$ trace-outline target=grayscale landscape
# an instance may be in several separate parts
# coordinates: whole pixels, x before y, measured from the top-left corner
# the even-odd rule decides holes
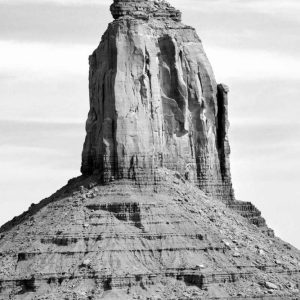
[[[109,9],[114,20],[109,22],[98,46],[89,57],[89,84],[84,97],[89,99],[89,109],[85,127],[86,134],[81,156],[81,175],[72,179],[51,196],[30,205],[28,210],[7,222],[0,228],[0,299],[83,299],[300,299],[300,251],[277,236],[277,232],[257,207],[258,202],[247,197],[241,201],[234,189],[236,180],[241,183],[237,169],[248,170],[243,163],[231,163],[230,130],[231,95],[236,96],[226,84],[216,79],[210,62],[195,28],[190,26],[180,10],[163,0],[114,0]],[[71,120],[77,114],[68,97],[76,97],[76,81],[57,85],[52,97],[62,92],[67,102],[60,122],[51,122],[51,115],[60,116],[54,111],[60,107],[51,104],[35,122],[21,121],[20,111],[16,111],[16,120],[1,120],[2,126],[8,134],[2,145],[9,145],[12,136],[19,135],[20,146],[29,141],[28,137],[36,132],[45,149],[51,135],[56,137],[52,141],[61,145],[55,148],[62,157],[58,161],[63,164],[52,169],[49,174],[50,181],[67,176],[69,165],[80,165],[79,159],[75,159],[73,143],[85,126]],[[246,163],[256,166],[255,155],[263,149],[263,135],[268,139],[270,132],[266,131],[259,111],[266,105],[260,97],[250,108],[247,97],[238,99],[244,117],[237,121],[243,129],[260,126],[257,144],[250,146],[245,142],[247,136],[243,130],[237,135],[254,157]],[[65,78],[70,71],[77,68],[77,60],[84,52],[82,48],[69,44],[65,51],[70,68],[51,61],[50,53],[56,49],[40,44],[36,47],[46,62],[49,79],[61,68],[60,77]],[[234,75],[243,61],[243,54],[234,58],[234,44],[226,46],[228,50],[213,56],[219,68],[223,59],[226,67],[222,71]],[[257,80],[263,82],[268,73],[260,72],[243,74],[250,82],[238,85],[247,92]],[[36,154],[38,168],[45,168],[37,147],[33,138],[30,143]],[[249,182],[250,195],[260,195],[260,186]],[[275,215],[282,216],[268,199],[265,204]],[[274,118],[275,129],[284,130],[285,126]],[[266,86],[256,88],[262,90],[270,86],[276,75],[272,74]],[[281,228],[288,228],[289,218],[280,220]],[[15,186],[11,193],[22,195],[21,186]],[[296,81],[299,74],[290,67],[289,73]],[[43,74],[43,64],[34,70],[38,76]],[[263,168],[274,170],[266,157]],[[272,59],[270,55],[262,55],[262,63]],[[282,170],[281,181],[291,183]],[[34,190],[24,189],[24,195],[34,195]],[[6,7],[18,10],[18,5],[13,2]],[[81,61],[78,65],[78,75],[84,71]],[[277,186],[273,183],[271,195],[276,195]],[[293,230],[297,247],[297,225]],[[22,92],[15,86],[14,97]],[[11,205],[10,210],[18,213],[16,205]],[[225,61],[233,59],[233,68]],[[258,117],[252,125],[250,121],[253,116]],[[300,163],[291,156],[289,162]],[[11,154],[9,147],[1,151]],[[10,47],[15,48],[14,42],[10,41]],[[203,11],[208,3],[203,1]],[[63,28],[61,38],[66,38]],[[278,59],[279,76],[281,63]],[[23,181],[34,178],[30,176]]]

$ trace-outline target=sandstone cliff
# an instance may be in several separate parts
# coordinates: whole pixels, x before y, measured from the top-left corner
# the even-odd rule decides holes
[[[231,182],[229,159],[230,150],[228,140],[228,117],[227,100],[228,88],[223,85],[217,85],[211,66],[203,49],[202,44],[194,29],[181,23],[179,18],[173,18],[174,8],[170,8],[165,2],[143,1],[116,1],[112,6],[113,15],[120,18],[110,24],[99,46],[90,57],[90,111],[86,126],[87,136],[83,151],[82,174],[101,174],[105,183],[113,179],[131,178],[141,184],[154,180],[157,168],[164,167],[178,172],[197,185],[209,195],[227,202],[235,199]],[[165,11],[167,18],[162,18],[162,13],[157,17],[152,8],[156,6],[159,12]],[[151,17],[146,21],[140,17],[141,11]],[[140,11],[136,6],[142,6]]]

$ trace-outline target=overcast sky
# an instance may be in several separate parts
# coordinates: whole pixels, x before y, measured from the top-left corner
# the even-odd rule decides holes
[[[109,12],[110,0],[0,0],[0,185],[1,189],[0,224],[23,212],[34,202],[52,194],[71,178],[79,175],[81,152],[84,139],[84,124],[88,110],[88,56],[98,44],[102,35],[112,18]],[[300,37],[300,0],[171,0],[171,3],[183,11],[183,21],[195,27],[203,42],[218,81],[228,84],[231,89],[229,102],[231,130],[230,130],[232,173],[237,199],[252,202],[261,209],[269,224],[280,237],[300,248],[300,188]]]

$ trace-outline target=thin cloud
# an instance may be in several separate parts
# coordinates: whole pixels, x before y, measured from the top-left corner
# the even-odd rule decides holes
[[[206,47],[207,52],[216,74],[219,81],[225,81],[229,79],[238,79],[243,78],[243,80],[272,79],[287,79],[300,80],[300,61],[299,57],[285,55],[280,53],[267,51],[257,50],[236,49],[217,47]]]
[[[203,1],[195,0],[189,0],[185,1],[175,0],[171,3],[173,4],[184,12],[183,16],[196,12],[203,15],[221,15],[225,17],[229,15],[235,16],[233,15],[241,16],[241,22],[243,22],[242,16],[253,16],[252,23],[256,22],[255,16],[259,16],[259,15],[267,17],[276,18],[287,21],[287,22],[300,23],[299,13],[300,14],[300,0],[201,0]],[[274,24],[275,28],[276,24]]]
[[[183,4],[181,0],[175,0],[171,3],[179,7],[190,9],[193,7],[193,11],[195,9],[201,11],[207,11],[212,13],[216,11],[233,12],[237,12],[242,10],[247,11],[251,10],[257,12],[271,14],[277,13],[282,14],[287,10],[300,10],[300,4],[298,0],[246,0],[242,1],[238,0],[202,0],[199,4],[199,0],[187,0]]]
[[[257,13],[280,16],[293,19],[299,22],[300,4],[299,0],[242,0],[200,0],[188,0],[184,1],[180,0],[169,0],[170,3],[178,8],[188,11],[195,10],[205,13],[214,13],[218,12],[227,13]],[[110,0],[42,0],[44,1],[36,0],[0,0],[0,4],[11,5],[36,4],[40,6],[51,4],[65,6],[99,6],[103,5],[108,6],[114,1]]]
[[[88,64],[87,59],[94,46],[90,45],[51,44],[31,42],[22,43],[15,41],[0,41],[0,46],[2,54],[0,57],[0,69],[2,74],[12,74],[21,76],[33,80],[37,77],[50,77],[59,78],[69,74],[86,76],[88,73]],[[218,79],[238,78],[249,79],[267,78],[300,79],[300,61],[299,57],[290,56],[274,52],[257,50],[235,49],[216,47],[206,47],[207,52],[217,75]]]
[[[1,54],[0,59],[0,70],[2,76],[8,76],[13,74],[15,78],[22,77],[22,79],[33,80],[52,77],[59,78],[69,75],[84,75],[88,74],[88,56],[91,54],[93,47],[88,45],[52,44],[32,42],[4,41],[0,41]]]
[[[42,5],[47,4],[64,5],[62,6],[79,5],[85,5],[83,6],[90,5],[104,5],[109,4],[109,0],[42,0],[44,1],[36,0],[0,0],[0,4],[14,5],[23,4],[37,4]]]
[[[185,1],[179,0],[168,0],[171,4],[179,8],[189,10],[195,10],[212,13],[219,11],[226,13],[230,12],[239,13],[243,11],[246,12],[251,12],[267,14],[285,15],[291,17],[297,17],[300,11],[300,2],[296,0],[246,0],[242,1],[238,0],[200,0],[189,0]],[[0,0],[0,4],[12,5],[33,4],[43,5],[48,4],[67,6],[99,6],[104,5],[108,6],[114,1],[110,0],[42,0],[44,1],[36,0]]]

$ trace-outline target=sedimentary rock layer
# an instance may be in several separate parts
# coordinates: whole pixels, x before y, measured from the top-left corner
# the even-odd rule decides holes
[[[217,85],[211,66],[203,49],[202,44],[194,29],[169,18],[163,20],[154,17],[146,21],[135,18],[122,17],[111,23],[102,38],[100,45],[90,57],[90,110],[86,126],[87,134],[82,157],[82,174],[101,174],[105,182],[115,179],[128,178],[139,181],[153,181],[157,167],[165,167],[178,172],[197,185],[209,195],[227,202],[235,199],[231,182],[229,159],[230,150],[228,140],[228,88],[224,85]]]
[[[297,299],[300,276],[300,254],[296,249],[259,229],[221,202],[208,197],[178,173],[162,169],[157,171],[162,179],[157,187],[133,185],[131,180],[117,180],[105,186],[99,184],[97,176],[72,180],[68,185],[51,197],[31,207],[29,211],[5,225],[0,231],[0,300],[13,299],[17,300],[32,299],[56,300],[67,299],[195,299],[264,299]]]

